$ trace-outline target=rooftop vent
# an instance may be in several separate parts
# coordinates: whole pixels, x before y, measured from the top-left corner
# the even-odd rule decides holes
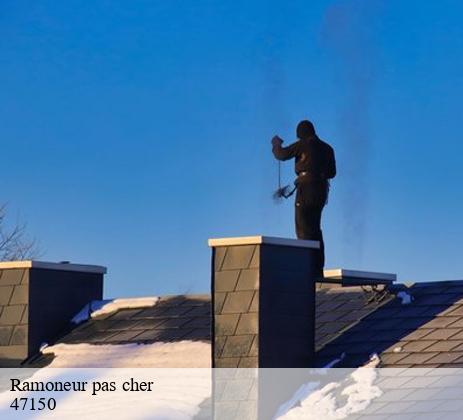
[[[342,286],[351,286],[384,285],[390,285],[397,280],[396,274],[371,272],[355,270],[337,269],[324,270],[324,282],[329,283],[338,284]]]

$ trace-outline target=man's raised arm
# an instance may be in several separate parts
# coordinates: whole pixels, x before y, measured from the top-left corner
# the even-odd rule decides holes
[[[274,136],[272,139],[272,151],[276,159],[284,161],[293,158],[297,155],[298,147],[298,142],[296,142],[291,145],[287,147],[282,147],[283,140],[278,136]]]

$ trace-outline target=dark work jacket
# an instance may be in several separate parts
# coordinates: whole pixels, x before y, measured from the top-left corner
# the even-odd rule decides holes
[[[287,147],[283,147],[280,145],[275,146],[272,150],[276,159],[285,161],[294,158],[295,160],[295,171],[298,176],[296,180],[299,195],[303,192],[306,204],[320,205],[324,205],[327,201],[329,186],[329,179],[336,177],[336,164],[334,151],[332,147],[320,139],[316,135],[306,139],[300,139]],[[307,174],[302,175],[303,172]],[[306,191],[299,191],[302,189]]]

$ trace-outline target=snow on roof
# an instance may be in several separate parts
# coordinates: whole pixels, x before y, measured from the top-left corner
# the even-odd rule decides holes
[[[408,293],[404,291],[399,291],[396,296],[400,299],[403,305],[407,305],[409,304],[413,301],[413,297]]]
[[[296,393],[291,400],[292,405],[286,404],[281,406],[275,418],[279,420],[314,419],[314,420],[323,419],[329,420],[333,419],[344,419],[355,413],[359,413],[366,409],[371,402],[382,395],[382,391],[378,386],[374,384],[378,374],[375,368],[380,361],[375,359],[368,367],[362,367],[355,370],[348,377],[339,382],[331,382],[327,384],[320,389],[315,389],[319,386],[319,382],[309,382],[301,387]],[[343,398],[343,402],[339,402],[339,396]]]
[[[13,397],[38,396],[48,397],[52,395],[58,402],[59,410],[47,412],[46,418],[55,419],[81,419],[87,417],[90,412],[94,418],[141,419],[151,418],[164,419],[192,419],[200,412],[202,404],[211,394],[210,344],[197,341],[180,341],[143,344],[96,345],[88,344],[58,344],[43,348],[41,353],[55,357],[47,367],[40,369],[25,369],[29,374],[27,380],[35,382],[46,381],[80,380],[118,383],[118,387],[115,392],[99,392],[96,397],[87,392],[59,393],[17,393],[12,396],[11,392],[0,393],[0,404],[10,404]],[[122,392],[121,384],[133,377],[137,382],[146,381],[154,381],[154,392]]]
[[[149,344],[142,344],[94,345],[85,343],[79,344],[58,344],[41,349],[43,355],[55,355],[50,367],[116,368],[142,367],[177,368],[209,368],[211,364],[211,344],[198,341],[180,341],[168,343],[161,342]]]
[[[143,297],[141,298],[131,298],[107,300],[95,300],[88,303],[72,318],[71,323],[77,324],[86,321],[91,317],[93,318],[99,316],[111,313],[121,309],[132,309],[148,307],[152,307],[159,301],[159,297]]]
[[[102,419],[157,419],[190,420],[200,413],[202,403],[211,395],[210,369],[180,370],[181,380],[179,380],[179,372],[172,369],[144,369],[140,372],[127,369],[94,369],[79,373],[72,372],[59,369],[42,369],[37,372],[46,374],[53,370],[55,378],[63,380],[72,377],[81,377],[85,380],[104,382],[115,382],[119,387],[113,392],[100,392],[95,396],[91,396],[91,390],[87,392],[59,393],[52,394],[57,402],[57,410],[43,412],[35,417],[40,419],[73,420],[80,420],[85,418]],[[135,377],[139,381],[154,381],[154,389],[150,392],[125,392],[120,389],[122,383],[131,377]],[[33,381],[41,380],[42,376],[34,375]],[[12,397],[11,392],[4,392],[9,397],[8,406]],[[24,393],[14,393],[19,398],[24,397]],[[42,397],[49,397],[50,393],[42,393]],[[38,393],[31,393],[30,396],[36,396]]]
[[[41,369],[25,369],[18,375],[21,381],[39,390],[14,390],[6,389],[0,390],[0,410],[3,418],[16,418],[9,407],[14,398],[34,398],[47,401],[51,398],[55,399],[56,410],[45,410],[38,414],[18,416],[23,418],[80,420],[85,418],[100,419],[158,419],[187,420],[195,418],[212,394],[211,369],[174,369],[170,368],[154,369],[107,369],[103,368],[83,369],[59,369],[46,367]],[[40,391],[41,384],[61,384],[61,388],[64,382],[79,385],[78,391],[68,391],[47,387],[48,391]],[[149,389],[123,389],[123,384],[129,385],[132,381],[136,384],[143,382],[152,384]]]

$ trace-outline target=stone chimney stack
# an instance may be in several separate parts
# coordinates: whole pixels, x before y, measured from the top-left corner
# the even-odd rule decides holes
[[[212,363],[213,367],[268,367],[277,368],[308,367],[312,365],[314,357],[315,337],[315,282],[316,278],[315,261],[319,243],[315,241],[307,241],[259,236],[208,240],[212,250],[212,288],[213,316]]]
[[[92,300],[101,300],[103,295],[103,276],[106,272],[106,267],[63,263],[49,263],[33,261],[0,262],[0,367],[17,366],[23,361],[38,352],[42,343],[51,341],[68,326],[73,316],[86,304]]]

